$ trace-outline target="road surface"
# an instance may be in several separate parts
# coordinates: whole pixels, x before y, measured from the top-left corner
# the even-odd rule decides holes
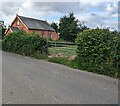
[[[118,80],[114,79],[101,75],[99,75],[87,72],[69,68],[68,67],[52,63],[46,62],[46,61],[29,58],[14,54],[3,52],[2,55],[2,103],[5,104],[62,104],[79,104],[118,104]]]

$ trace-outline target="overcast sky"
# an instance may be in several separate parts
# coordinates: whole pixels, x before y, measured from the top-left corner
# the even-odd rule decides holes
[[[36,18],[39,19],[46,20],[49,22],[59,22],[59,19],[65,15],[67,15],[71,12],[73,12],[77,19],[82,20],[80,21],[85,21],[85,24],[89,27],[94,28],[98,26],[99,27],[107,27],[113,28],[117,30],[118,28],[118,3],[116,2],[2,2],[1,6],[3,7],[0,10],[0,20],[1,20],[5,21],[5,25],[10,25],[14,18],[15,18],[16,14],[23,16]]]

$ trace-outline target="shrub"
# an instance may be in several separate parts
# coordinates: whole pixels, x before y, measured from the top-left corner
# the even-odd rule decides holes
[[[115,31],[113,32],[109,31],[109,29],[101,29],[98,28],[90,30],[85,30],[79,34],[77,39],[76,40],[77,46],[78,44],[77,51],[77,56],[79,63],[79,68],[83,69],[97,73],[98,73],[115,77],[119,77],[118,71],[120,71],[120,35],[119,33]]]
[[[5,36],[2,43],[2,49],[5,51],[17,53],[23,55],[36,57],[40,57],[40,55],[46,55],[48,52],[47,44],[47,40],[44,38],[37,35],[31,34],[26,33],[22,31],[18,31],[18,32],[11,33]]]

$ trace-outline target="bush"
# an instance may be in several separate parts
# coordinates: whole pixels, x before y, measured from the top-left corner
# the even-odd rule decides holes
[[[120,72],[120,35],[119,33],[115,31],[113,32],[109,31],[109,29],[101,29],[98,28],[90,30],[85,30],[79,34],[77,39],[76,40],[77,46],[78,44],[77,51],[77,56],[79,63],[79,68],[82,69],[90,71],[97,73],[106,75],[116,77],[120,77],[118,73],[119,70]]]
[[[17,53],[23,55],[35,57],[39,58],[43,56],[43,55],[47,55],[48,51],[47,44],[47,40],[44,38],[37,35],[31,34],[26,33],[22,31],[18,31],[18,32],[11,33],[5,36],[2,43],[2,49],[5,51]]]

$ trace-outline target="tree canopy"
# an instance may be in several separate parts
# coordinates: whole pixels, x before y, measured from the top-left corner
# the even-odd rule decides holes
[[[76,18],[73,13],[71,13],[67,16],[65,16],[61,18],[60,17],[59,30],[60,35],[59,33],[60,38],[63,38],[64,40],[74,42],[77,37],[77,35],[80,31],[84,31],[82,30],[88,28],[84,25],[77,19]]]
[[[3,38],[6,28],[5,24],[4,26],[4,21],[0,21],[0,39]]]
[[[53,27],[54,28],[57,33],[58,31],[58,27],[57,23],[53,22],[51,23],[51,27]]]
[[[73,12],[72,14],[71,12],[68,16],[64,16],[64,17],[60,19],[59,27],[59,31],[60,35],[59,34],[60,38],[62,38],[67,41],[74,41],[75,37],[76,39],[77,33],[79,30],[79,28],[77,26],[77,22],[78,22],[74,16]]]

